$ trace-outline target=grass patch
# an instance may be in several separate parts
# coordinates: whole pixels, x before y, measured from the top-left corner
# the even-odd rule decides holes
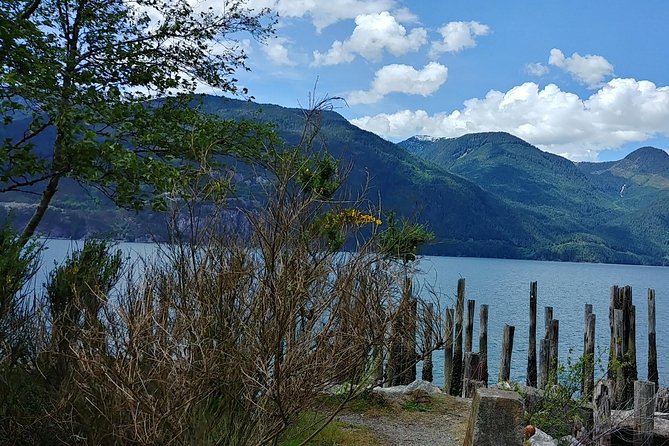
[[[347,412],[358,413],[366,413],[382,411],[386,411],[390,409],[390,406],[384,398],[376,393],[371,391],[365,391],[345,404],[344,408]],[[333,409],[340,406],[345,399],[345,395],[327,395],[322,398],[321,402],[324,408]]]
[[[337,421],[334,421],[329,424],[311,440],[306,444],[310,446],[380,446],[382,445],[370,431],[364,427]],[[279,442],[279,446],[299,446],[313,431],[317,427],[325,420],[324,416],[312,413],[301,416],[284,434]]]

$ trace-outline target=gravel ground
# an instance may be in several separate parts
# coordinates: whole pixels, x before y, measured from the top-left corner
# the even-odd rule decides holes
[[[471,406],[471,400],[449,397],[445,396],[427,412],[408,411],[399,409],[388,413],[346,413],[338,416],[338,420],[349,424],[365,426],[387,446],[404,446],[408,445],[417,446],[459,446],[463,444],[465,434]]]

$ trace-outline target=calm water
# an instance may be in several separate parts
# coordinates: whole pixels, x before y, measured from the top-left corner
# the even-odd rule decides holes
[[[596,353],[601,350],[604,366],[607,362],[609,339],[608,310],[611,285],[631,285],[633,289],[633,300],[636,307],[637,353],[639,379],[647,379],[647,288],[654,288],[656,292],[656,324],[659,377],[663,384],[669,384],[669,310],[669,268],[641,266],[531,261],[519,260],[467,258],[433,257],[422,257],[420,265],[422,280],[432,283],[442,294],[441,305],[455,307],[457,280],[461,277],[466,279],[466,299],[476,299],[473,350],[478,350],[479,304],[489,304],[488,339],[489,373],[491,382],[497,381],[503,325],[507,324],[515,326],[515,332],[512,359],[512,379],[525,383],[526,374],[529,322],[529,285],[531,281],[538,281],[537,326],[537,349],[544,330],[544,306],[554,307],[554,319],[559,319],[559,360],[564,361],[573,347],[572,358],[583,353],[584,305],[591,302],[596,318]],[[435,383],[443,384],[443,351],[435,352],[434,362]]]
[[[591,303],[597,318],[596,331],[596,348],[602,353],[603,363],[607,361],[609,341],[608,310],[611,285],[632,285],[637,317],[637,351],[639,378],[645,379],[647,375],[647,288],[656,289],[656,321],[659,377],[662,384],[669,385],[669,313],[669,268],[640,266],[553,262],[494,259],[435,257],[421,257],[419,282],[428,283],[439,293],[442,307],[449,306],[454,307],[458,278],[466,278],[466,299],[476,299],[474,335],[474,350],[478,350],[478,321],[480,304],[489,304],[488,346],[489,350],[489,373],[491,382],[497,379],[503,326],[507,324],[516,326],[512,362],[512,379],[525,382],[528,340],[529,282],[538,281],[537,330],[539,341],[544,329],[543,306],[554,307],[554,318],[560,320],[560,361],[564,360],[573,347],[573,357],[582,354],[583,342],[584,304]],[[43,259],[41,275],[37,279],[38,286],[43,282],[47,271],[57,262],[62,261],[78,242],[50,240]],[[155,244],[122,243],[118,246],[132,258],[155,251]],[[437,351],[434,357],[434,382],[440,386],[443,382],[443,351]]]

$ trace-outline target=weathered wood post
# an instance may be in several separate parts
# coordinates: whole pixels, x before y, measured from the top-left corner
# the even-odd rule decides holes
[[[475,300],[471,299],[467,299],[467,319],[465,329],[465,333],[464,352],[471,352],[473,345],[473,324],[474,320]]]
[[[406,343],[407,346],[405,354],[406,372],[405,379],[403,384],[409,384],[416,380],[417,370],[416,340],[417,318],[417,299],[410,297],[409,304],[409,311],[407,323],[407,331],[405,335]]]
[[[549,350],[548,373],[548,378],[551,383],[557,384],[558,380],[558,373],[559,329],[559,320],[551,319],[549,327]]]
[[[545,332],[544,337],[548,337],[550,329],[550,322],[553,318],[553,307],[547,305],[544,309],[544,324]]]
[[[625,379],[623,363],[623,332],[624,326],[622,309],[614,309],[613,313],[614,327],[614,362],[613,366],[615,379],[614,392],[614,408],[619,408],[625,400],[625,394],[624,383]]]
[[[587,358],[586,353],[587,345],[588,321],[588,317],[592,312],[592,304],[587,304],[586,302],[585,306],[584,329],[583,341],[582,372],[583,378],[581,384],[581,393],[585,392],[584,391],[585,380],[587,365]]]
[[[539,376],[538,383],[540,389],[544,389],[548,383],[549,369],[549,361],[550,343],[549,338],[545,337],[540,340],[539,368]]]
[[[595,387],[593,394],[593,417],[594,427],[593,440],[597,446],[611,446],[611,430],[612,426],[611,417],[612,402],[614,390],[611,380],[600,380]]]
[[[609,379],[615,379],[616,375],[614,368],[614,364],[616,360],[615,351],[615,328],[614,313],[615,309],[622,309],[622,300],[618,285],[613,285],[610,290],[609,320],[610,330],[610,335],[609,358],[607,375]]]
[[[634,446],[653,445],[654,421],[655,399],[655,383],[648,381],[634,381]]]
[[[532,387],[537,387],[537,369],[536,346],[536,329],[537,307],[537,282],[530,282],[530,293],[529,316],[529,332],[528,351],[527,374],[526,385]]]
[[[453,369],[453,328],[454,310],[451,308],[447,308],[445,313],[444,334],[444,391],[446,394],[450,394]]]
[[[654,382],[656,386],[656,390],[659,383],[659,378],[657,364],[656,332],[655,294],[655,290],[650,288],[648,290],[648,376],[648,380]]]
[[[488,350],[487,346],[488,342],[488,312],[489,306],[483,303],[480,307],[479,341],[479,355],[481,372],[481,376],[480,378],[486,388],[488,385]]]
[[[505,325],[503,331],[503,339],[501,353],[499,375],[499,382],[508,382],[510,379],[510,371],[515,327],[513,326]]]
[[[432,382],[433,380],[433,369],[432,352],[434,343],[433,342],[434,307],[432,303],[428,303],[424,310],[424,319],[423,342],[423,354],[424,352],[423,360],[422,375],[421,373],[422,380]]]
[[[594,386],[594,353],[595,337],[596,315],[591,313],[587,315],[585,334],[584,363],[584,367],[582,391],[582,395],[589,395],[592,393]]]
[[[473,398],[477,388],[483,387],[482,381],[480,379],[480,357],[478,353],[472,352],[465,352],[464,357],[464,371],[462,389],[462,397],[467,398]]]
[[[631,305],[629,316],[628,348],[629,368],[629,373],[626,377],[631,389],[631,384],[638,379],[637,359],[636,344],[636,305]]]
[[[461,277],[458,281],[457,290],[457,298],[455,320],[455,338],[453,360],[453,367],[451,385],[451,395],[457,396],[461,394],[461,390],[463,366],[463,318],[464,308],[465,286],[465,279]]]

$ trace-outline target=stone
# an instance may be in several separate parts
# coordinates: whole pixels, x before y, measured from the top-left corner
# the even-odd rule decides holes
[[[528,445],[533,446],[556,446],[559,444],[557,440],[553,439],[550,435],[537,428],[535,433],[527,442]]]
[[[413,382],[406,387],[405,393],[409,394],[417,391],[423,391],[431,395],[436,394],[442,393],[441,389],[432,383],[430,382],[418,379]]]
[[[523,421],[524,407],[523,399],[517,392],[488,388],[481,388],[476,391],[473,401],[464,446],[523,446],[525,425]]]

